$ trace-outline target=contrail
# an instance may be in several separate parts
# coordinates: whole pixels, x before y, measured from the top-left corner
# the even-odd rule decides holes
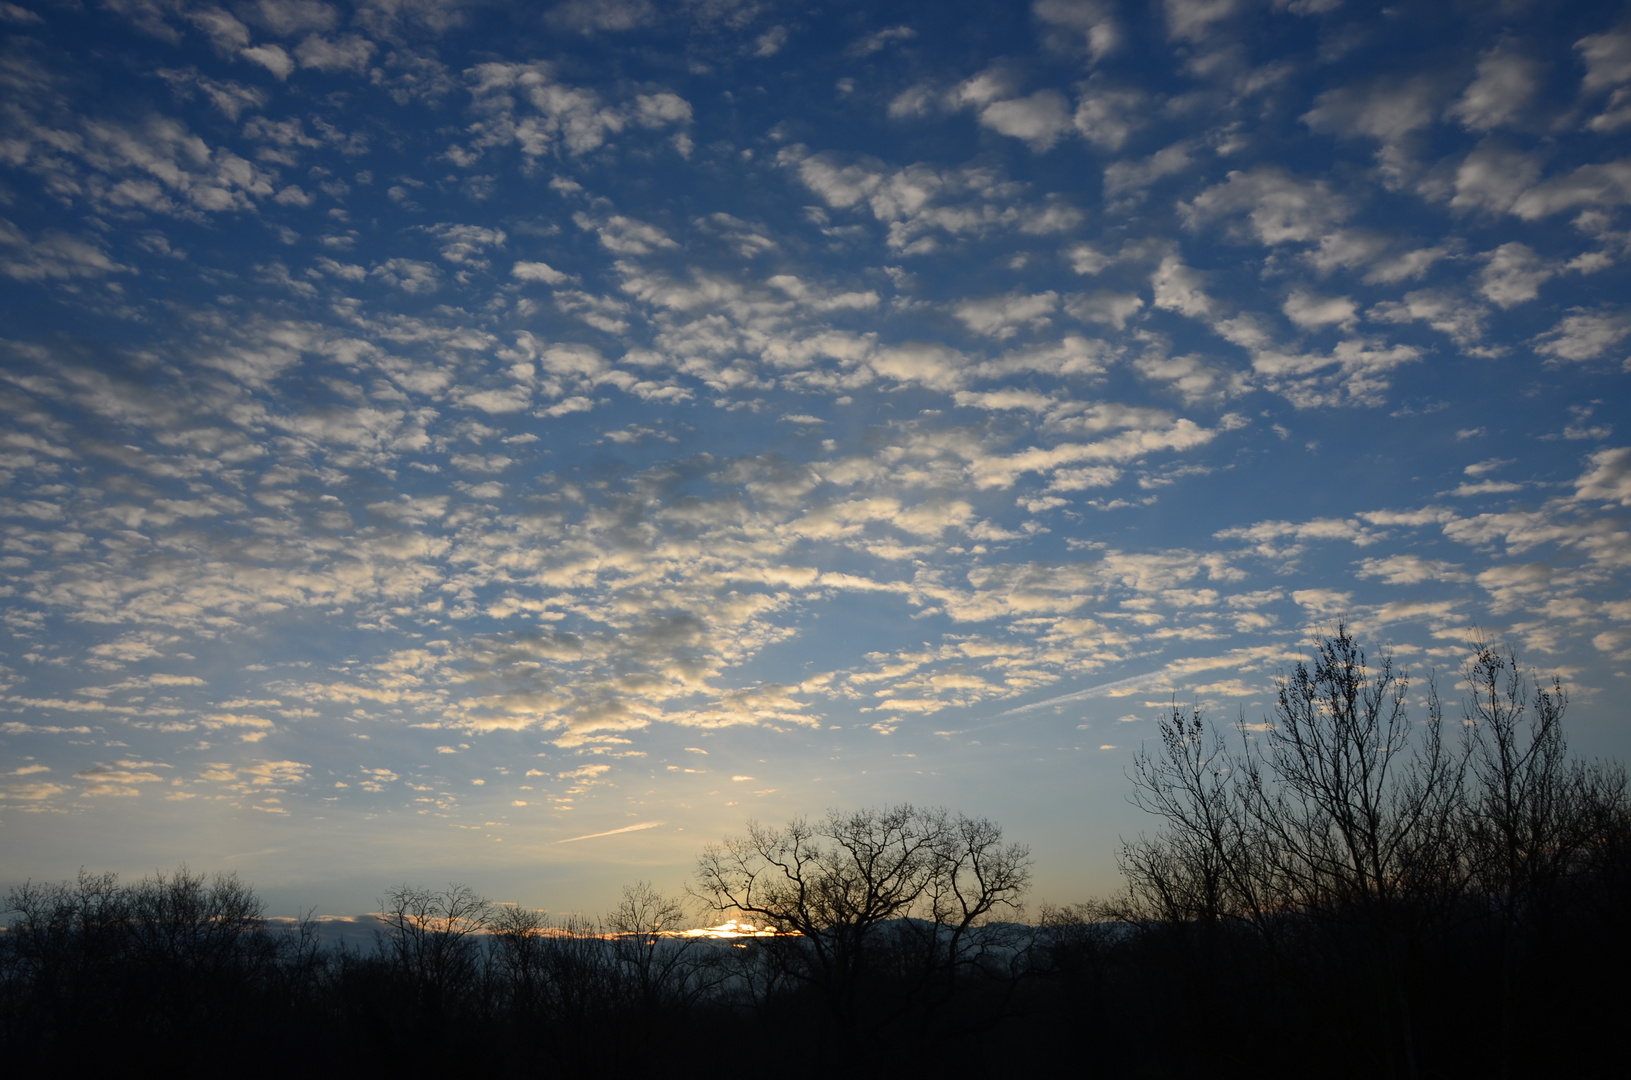
[[[561,844],[637,831],[665,825],[666,821],[652,821],[630,825],[616,829],[556,841],[555,844]]]
[[[1053,706],[1087,699],[1113,693],[1118,690],[1136,687],[1141,684],[1164,678],[1165,671],[1160,671],[1129,677],[1102,684],[1065,695],[1036,702],[1010,709],[998,714],[997,718],[1021,714]]]

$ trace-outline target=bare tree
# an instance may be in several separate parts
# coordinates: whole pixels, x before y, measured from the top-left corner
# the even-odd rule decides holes
[[[1569,760],[1562,728],[1568,696],[1556,676],[1547,685],[1521,668],[1515,655],[1478,638],[1462,674],[1471,691],[1463,709],[1473,783],[1464,811],[1464,830],[1469,840],[1470,872],[1477,897],[1492,906],[1499,922],[1501,1076],[1509,1073],[1518,1020],[1518,993],[1527,966],[1557,945],[1560,912],[1570,880],[1586,871],[1601,840],[1619,833],[1624,826],[1614,819],[1625,810],[1625,776],[1622,768]]]
[[[1463,708],[1475,788],[1468,805],[1467,823],[1478,886],[1499,906],[1504,926],[1515,930],[1520,924],[1545,920],[1558,887],[1583,839],[1577,818],[1576,799],[1562,726],[1568,698],[1559,680],[1542,687],[1522,671],[1514,657],[1479,639],[1463,674],[1471,693]]]
[[[379,949],[389,962],[417,988],[423,1006],[433,1015],[440,1014],[451,997],[473,986],[481,973],[477,935],[488,929],[493,909],[492,903],[463,884],[450,884],[444,891],[411,887],[405,884],[391,890],[381,902],[381,918],[387,929],[378,933]]]
[[[1462,861],[1457,814],[1463,800],[1465,759],[1444,746],[1439,700],[1429,680],[1423,719],[1411,716],[1409,680],[1385,653],[1373,664],[1343,622],[1317,642],[1312,666],[1302,663],[1278,681],[1274,714],[1258,733],[1239,723],[1240,749],[1232,752],[1197,712],[1174,711],[1160,726],[1160,752],[1140,752],[1130,773],[1133,802],[1163,822],[1156,835],[1123,845],[1121,863],[1128,880],[1130,913],[1173,927],[1200,924],[1208,955],[1220,920],[1250,927],[1272,953],[1289,934],[1304,960],[1322,950],[1338,965],[1357,947],[1367,985],[1351,996],[1357,1010],[1381,1009],[1355,1052],[1376,1049],[1385,1072],[1416,1075],[1409,973],[1427,928],[1459,897]]]
[[[989,822],[905,805],[848,812],[832,811],[817,825],[798,818],[779,830],[750,823],[747,835],[709,846],[698,861],[698,896],[715,911],[738,914],[790,938],[765,942],[766,952],[787,976],[815,988],[840,1032],[855,1036],[857,989],[878,951],[880,929],[896,919],[923,919],[927,929],[897,928],[914,939],[919,986],[938,975],[949,981],[973,954],[969,931],[999,910],[1015,910],[1029,879],[1029,854],[1023,847],[1002,844],[1001,829]]]
[[[637,1006],[647,1021],[664,1005],[686,993],[692,972],[691,954],[696,939],[674,935],[689,926],[683,899],[665,895],[648,882],[641,881],[623,888],[618,906],[606,919],[606,928],[612,935],[613,954],[622,974],[628,979]]]
[[[245,942],[252,938],[267,938],[261,903],[255,893],[234,875],[216,875],[212,880],[190,872],[184,864],[171,874],[157,873],[130,889],[132,927],[136,936],[136,948],[150,957],[192,973],[219,970],[243,958]]]
[[[1373,1042],[1387,1072],[1414,1077],[1418,1071],[1407,970],[1423,919],[1422,898],[1443,895],[1435,881],[1453,863],[1454,816],[1461,799],[1464,762],[1444,747],[1441,709],[1432,683],[1427,684],[1425,720],[1413,720],[1407,708],[1409,681],[1385,652],[1373,666],[1344,623],[1339,622],[1334,633],[1318,640],[1313,668],[1301,663],[1278,685],[1275,713],[1266,736],[1243,761],[1249,811],[1271,864],[1259,875],[1274,905],[1313,920],[1333,944],[1357,931],[1385,1039]]]
[[[91,874],[81,870],[76,882],[44,883],[29,881],[8,891],[5,910],[11,914],[5,935],[7,990],[17,995],[16,1001],[50,1022],[62,1022],[85,1003],[80,999],[87,988],[94,996],[101,988],[97,974],[125,961],[130,953],[130,922],[132,913],[129,890],[120,885],[114,873]]]
[[[942,996],[950,994],[961,973],[976,967],[991,973],[988,964],[999,961],[1011,969],[1024,945],[1011,934],[992,934],[988,924],[999,913],[1017,917],[1022,911],[1021,900],[1030,883],[1030,852],[1024,845],[1004,842],[1000,826],[986,818],[971,818],[960,814],[947,820],[934,847],[935,864],[929,880],[921,922],[901,923],[908,933],[922,926],[930,932],[915,934],[930,947],[923,969],[927,980],[939,983]]]
[[[513,904],[495,905],[488,923],[491,956],[513,1010],[524,1019],[532,1018],[542,1005],[547,975],[546,943],[547,913]]]
[[[736,913],[780,934],[797,935],[802,941],[774,946],[771,954],[790,975],[818,989],[828,1010],[847,1033],[853,1030],[853,1003],[870,936],[882,922],[905,914],[928,887],[943,818],[904,805],[844,814],[833,810],[819,826],[797,818],[780,830],[749,823],[748,834],[705,848],[697,872],[701,898],[720,913]]]
[[[1186,714],[1174,704],[1169,716],[1158,723],[1159,753],[1141,748],[1129,773],[1132,804],[1163,822],[1157,836],[1123,843],[1119,861],[1129,889],[1127,914],[1136,919],[1151,917],[1171,923],[1199,922],[1208,928],[1228,918],[1261,912],[1260,889],[1255,879],[1250,822],[1240,768],[1215,727],[1205,721],[1198,707]]]
[[[1460,768],[1442,742],[1440,706],[1431,683],[1427,693],[1427,717],[1418,724],[1407,711],[1409,680],[1384,653],[1373,667],[1344,624],[1339,623],[1334,634],[1319,640],[1313,669],[1301,663],[1278,686],[1276,711],[1261,752],[1247,759],[1252,813],[1275,845],[1281,890],[1301,908],[1313,911],[1356,905],[1367,910],[1388,904],[1413,884],[1421,857],[1416,844],[1422,832],[1441,833],[1460,792]]]

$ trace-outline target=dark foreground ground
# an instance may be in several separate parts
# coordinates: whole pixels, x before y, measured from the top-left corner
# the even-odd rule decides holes
[[[1088,909],[1049,913],[1040,925],[992,924],[950,962],[937,928],[909,919],[878,925],[861,941],[841,984],[824,980],[807,939],[685,942],[643,934],[599,935],[582,926],[465,933],[459,925],[396,924],[367,949],[323,947],[310,926],[279,929],[260,919],[256,898],[233,880],[176,875],[125,887],[106,877],[13,893],[10,929],[0,937],[0,1048],[11,1076],[86,1075],[152,1062],[171,1076],[750,1076],[1451,1076],[1623,1076],[1623,1025],[1631,941],[1623,856],[1568,884],[1547,925],[1515,928],[1491,906],[1348,913],[1348,925],[1303,919],[1169,923],[1104,920]]]

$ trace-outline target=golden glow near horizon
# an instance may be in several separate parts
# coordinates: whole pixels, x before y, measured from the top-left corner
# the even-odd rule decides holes
[[[559,938],[596,938],[610,941],[623,938],[646,938],[707,939],[714,940],[802,936],[797,932],[762,928],[738,919],[729,919],[717,925],[677,930],[662,929],[647,931],[607,931],[596,928],[594,923],[538,926],[523,932],[525,936]],[[350,916],[317,916],[315,920],[319,925],[345,926],[372,931],[389,925],[386,913],[373,912],[361,919]],[[431,932],[471,933],[484,936],[502,933],[489,927],[451,930],[440,928]],[[292,930],[299,922],[293,918],[272,916],[265,920],[269,925]]]
[[[724,939],[750,937],[799,936],[795,933],[778,931],[774,929],[762,929],[736,919],[732,919],[713,927],[697,928],[683,931],[663,932],[665,934],[679,937]]]

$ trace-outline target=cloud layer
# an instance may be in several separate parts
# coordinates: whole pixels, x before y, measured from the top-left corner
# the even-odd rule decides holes
[[[560,4],[544,13],[447,4],[108,0],[91,30],[45,7],[5,24],[0,246],[9,320],[0,351],[1,822],[67,852],[116,806],[150,808],[183,837],[224,815],[299,832],[339,818],[451,851],[460,836],[639,844],[684,860],[692,832],[745,814],[819,810],[872,768],[901,788],[857,797],[957,801],[955,776],[979,775],[1000,805],[1051,829],[1014,762],[1029,755],[1116,753],[1146,697],[1250,708],[1314,629],[1342,615],[1419,667],[1453,668],[1480,627],[1569,674],[1579,709],[1603,708],[1631,656],[1626,252],[1631,248],[1631,34],[1610,5],[1547,21],[1347,4],[972,4],[983,56],[953,41],[940,10],[901,4],[839,28],[777,4]]]

